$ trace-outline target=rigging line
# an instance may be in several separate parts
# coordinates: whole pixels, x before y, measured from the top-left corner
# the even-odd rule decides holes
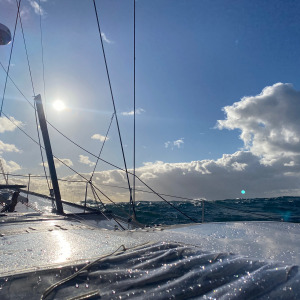
[[[97,199],[97,197],[105,210],[105,206],[101,200],[99,196],[92,185],[91,184],[91,189],[94,196],[94,198],[98,207],[99,212],[108,220],[110,219],[100,210]],[[117,220],[113,215],[111,215],[112,219],[119,225],[122,230],[126,230]]]
[[[86,181],[87,182],[91,182],[81,174],[71,167],[69,166],[63,161],[54,155],[52,156],[55,158],[68,168],[71,170]],[[9,120],[20,130],[35,143],[38,145],[39,145],[37,141],[35,140],[28,134],[19,126],[12,120],[3,112],[3,115]],[[91,183],[107,200],[116,205],[118,205],[112,200],[97,187],[92,183]],[[44,149],[44,147],[41,148]],[[124,212],[127,214],[125,211]]]
[[[100,202],[104,209],[105,209],[105,207],[100,198],[101,197],[98,197],[98,194],[96,197],[95,191],[91,185],[92,194],[93,192],[94,199],[98,208],[98,211],[108,220],[110,219],[102,212],[97,200],[97,197],[99,198]]]
[[[108,134],[110,130],[114,116],[115,114],[113,113],[111,118],[109,126],[107,131],[106,134],[105,138],[102,144],[102,146],[99,153],[98,157],[93,170],[92,174],[90,178],[90,182],[91,181],[94,175],[97,165],[99,161],[100,155],[101,157],[102,151],[103,149],[108,136]]]
[[[197,201],[202,201],[202,200],[191,198],[184,197],[173,195],[161,193],[158,193],[162,196],[170,197],[184,200]],[[62,179],[58,178],[59,181],[74,183],[86,183],[86,180],[74,180]],[[6,173],[0,172],[0,174],[8,175],[10,176],[17,177],[21,177],[28,178],[28,175],[18,174]],[[114,185],[104,184],[100,184],[103,186],[114,187],[112,188],[127,189],[125,190],[129,189],[126,187]],[[30,175],[32,179],[33,178],[45,178],[45,176],[43,175]],[[136,191],[143,192],[143,193],[156,194],[152,192],[140,189],[136,189]],[[209,201],[204,200],[207,202]]]
[[[26,54],[27,62],[30,76],[32,88],[34,98],[36,96],[34,87],[32,74],[31,69],[29,58],[27,47],[24,31],[23,27],[22,20],[20,13],[18,15],[19,17],[21,28],[23,40]],[[16,1],[17,3],[17,0]]]
[[[40,24],[40,29],[41,37],[40,41],[41,45],[42,63],[43,79],[44,96],[45,102],[45,115],[47,115],[46,112],[46,91],[45,76],[45,72],[44,55],[43,39],[42,22],[42,16],[41,5],[40,0],[39,1],[39,6]]]
[[[136,186],[135,188],[136,181],[135,177],[136,171],[136,71],[135,58],[136,60],[135,53],[136,49],[135,44],[136,46],[135,40],[136,34],[135,30],[136,26],[136,19],[135,14],[136,8],[136,4],[135,0],[133,0],[134,2],[134,56],[133,54],[134,62],[134,68],[133,81],[134,103],[134,128],[133,155],[133,203],[135,203],[135,196]]]
[[[3,107],[5,97],[6,87],[7,87],[8,75],[10,69],[12,54],[14,45],[16,30],[17,25],[18,21],[19,10],[20,8],[20,4],[22,0],[18,1],[20,2],[17,2],[17,14],[14,29],[12,44],[10,51],[9,61],[8,66],[7,73],[5,81],[5,83],[4,87],[2,100],[0,112],[0,116],[1,118]]]
[[[98,194],[95,190],[95,188],[90,182],[92,192],[93,192],[94,197],[98,207],[98,209],[108,220],[108,216],[107,218],[106,215],[102,212],[101,211],[98,205],[98,203],[96,197],[97,197],[104,209],[106,209],[104,204],[101,200]],[[114,221],[124,230],[126,229],[121,225],[113,215],[113,213],[111,216]],[[122,208],[123,212],[125,211]],[[129,218],[130,220],[130,217],[128,214]]]
[[[28,134],[19,126],[13,121],[3,112],[3,115],[9,120],[20,130],[35,143],[38,145],[38,142],[35,140]],[[75,170],[69,166],[64,162],[60,159],[54,155],[53,156],[53,157],[60,161],[60,162],[75,173],[79,176],[83,178],[86,182],[90,182],[89,180]],[[91,183],[106,199],[112,203],[117,206],[117,204],[112,200],[98,188],[92,183]],[[120,209],[126,214],[127,216],[127,214],[124,210]],[[42,147],[43,149],[45,148],[43,147]]]
[[[7,75],[8,77],[11,81],[15,87],[23,97],[29,104],[33,109],[35,109],[34,106],[27,98],[24,94],[19,88],[8,73],[8,72],[3,65],[1,61],[0,60],[0,64],[2,68]]]
[[[192,221],[196,223],[198,223],[198,222],[184,213],[179,209],[173,205],[168,201],[162,197],[162,196],[152,189],[152,188],[136,175],[135,177],[151,191],[155,194],[161,199],[167,203],[172,207],[178,211]],[[28,134],[21,128],[3,112],[1,113],[9,120],[20,130],[35,143],[38,144],[38,142],[36,141]],[[63,164],[70,169],[75,173],[84,179],[84,180],[89,181],[89,180],[79,173],[65,163],[54,155],[52,156],[54,157],[60,161]],[[114,167],[125,172],[125,170],[100,158],[98,159],[106,163]],[[98,189],[108,200],[116,205],[116,203],[112,201],[109,197],[104,194],[94,185],[96,189]],[[87,152],[96,157],[98,157],[97,156],[89,152]],[[134,175],[130,172],[127,172],[132,175]],[[84,149],[81,146],[77,145],[81,148]]]
[[[19,17],[22,33],[24,44],[26,55],[28,67],[29,72],[32,86],[33,94],[35,97],[35,91],[34,87],[33,80],[30,63],[27,48],[25,36],[23,28],[22,19],[20,13],[18,15]],[[41,146],[41,142],[39,130],[38,125],[37,111],[35,106],[34,105],[35,111],[35,119],[37,132],[38,140],[40,148],[40,153],[43,166],[43,168],[47,183],[49,189],[50,191],[50,186],[48,178],[46,171],[45,165],[44,158]],[[36,105],[36,104],[37,103],[33,104]]]
[[[51,123],[46,119],[47,124],[50,126],[61,135],[70,142],[85,152],[107,164],[120,170],[124,172],[126,171],[124,169],[113,164],[103,159],[102,159],[93,153],[88,150],[84,148],[74,141],[67,136],[58,129]],[[32,108],[36,110],[36,109],[34,106],[28,99],[24,94],[18,87],[9,74],[8,76],[9,78],[13,84],[20,93]],[[0,64],[6,74],[7,74],[7,72],[0,60]]]
[[[115,115],[118,132],[119,136],[120,144],[122,152],[123,159],[126,172],[127,181],[130,195],[130,203],[132,207],[134,216],[135,218],[136,216],[134,204],[132,197],[132,192],[129,179],[127,166],[125,156],[122,140],[119,124],[118,120],[114,98],[112,90],[112,87],[108,69],[108,66],[106,58],[104,46],[102,37],[101,32],[100,24],[98,14],[95,0],[93,0],[94,8],[97,22],[100,40],[105,64],[106,72],[108,80],[111,97]]]
[[[124,251],[132,249],[135,247],[129,248],[127,249],[124,245],[120,245],[116,250],[109,254],[102,256],[96,260],[90,263],[83,267],[79,270],[73,274],[65,278],[60,281],[53,284],[44,291],[41,297],[41,300],[44,300],[51,292],[59,287],[65,283],[75,278],[79,275],[83,273],[83,271],[88,270],[90,267],[95,265],[106,258],[112,256],[117,253],[119,254],[123,252],[119,252],[121,251],[126,252]],[[122,250],[119,249],[123,248],[122,249]],[[87,299],[89,298],[84,298]]]
[[[91,182],[90,184],[97,190],[106,198],[112,203],[120,209],[123,213],[129,217],[130,220],[131,217],[124,209],[119,206],[118,205],[117,203],[112,200],[105,194],[95,185]]]
[[[96,202],[99,210],[101,212],[100,208],[98,204],[97,197],[100,203],[101,203],[102,207],[104,210],[106,209],[104,204],[97,193],[96,194],[95,188],[91,185],[90,184],[92,192],[94,196]]]
[[[135,177],[142,183],[150,190],[160,198],[168,204],[179,212],[186,217],[192,221],[196,223],[198,223],[198,221],[190,217],[175,206],[167,200],[165,199],[159,194],[155,191],[141,179],[137,176]]]

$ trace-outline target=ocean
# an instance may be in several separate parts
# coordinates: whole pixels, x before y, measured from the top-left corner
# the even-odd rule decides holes
[[[295,222],[300,222],[300,197],[287,197],[243,199],[233,199],[210,201],[204,201],[204,222],[246,221],[272,221]],[[141,201],[136,203],[136,210],[137,220],[141,223],[151,226],[160,224],[167,225],[191,223],[192,221],[190,220],[168,204],[162,201]],[[202,221],[202,200],[194,200],[192,201],[170,201],[171,204],[190,217],[198,222]],[[111,211],[119,216],[128,217],[129,209],[129,203],[118,203],[117,205],[111,204],[105,204],[106,209]]]

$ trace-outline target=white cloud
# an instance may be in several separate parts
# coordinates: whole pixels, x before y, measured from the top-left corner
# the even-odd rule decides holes
[[[90,161],[88,156],[83,155],[79,155],[79,162],[87,165],[91,166],[91,167],[95,165],[95,163]]]
[[[179,139],[173,142],[174,146],[177,146],[178,148],[182,147],[180,146],[184,144],[183,138],[182,138],[180,139]]]
[[[105,141],[105,138],[106,137],[100,134],[95,134],[90,138],[93,139],[98,140],[102,142]],[[107,140],[110,138],[108,137],[106,139]]]
[[[217,126],[220,130],[224,128],[229,130],[238,129],[242,131],[240,137],[243,141],[246,149],[251,151],[255,155],[262,157],[262,162],[268,164],[273,163],[282,156],[287,157],[291,157],[295,155],[300,155],[300,124],[299,120],[300,112],[300,92],[295,90],[291,84],[278,83],[263,89],[262,94],[242,98],[241,101],[234,103],[233,105],[224,107],[224,111],[227,119],[218,121]]]
[[[22,20],[22,22],[28,20],[30,16],[30,10],[27,6],[23,6],[20,11],[20,15]]]
[[[12,173],[16,171],[21,170],[21,166],[17,163],[13,161],[7,161],[3,158],[1,158],[1,160],[3,167],[5,173]],[[0,175],[2,179],[2,177],[4,175]]]
[[[115,43],[113,41],[109,40],[104,32],[101,33],[102,38],[106,43],[110,44]]]
[[[43,15],[41,16],[45,15],[45,10],[40,6],[38,2],[33,0],[29,0],[29,2],[35,13],[39,15]],[[40,1],[43,2],[47,2],[45,1]]]
[[[60,160],[59,160],[56,158],[54,158],[55,167],[58,168],[65,165],[63,164],[67,164],[66,165],[71,167],[72,165],[73,167],[73,163],[70,159],[66,158],[60,158]],[[48,167],[48,163],[46,161],[45,163],[45,167]],[[43,164],[44,163],[40,163],[41,167]]]
[[[125,116],[132,116],[134,115],[134,111],[132,110],[133,111],[125,112],[120,113]],[[136,115],[138,115],[144,112],[145,112],[145,110],[141,108],[136,109]]]
[[[20,150],[13,144],[7,144],[0,140],[0,153],[7,152],[21,152],[21,150]]]
[[[164,143],[165,148],[167,148],[171,147],[172,151],[174,148],[175,147],[179,148],[177,149],[181,148],[181,147],[184,143],[184,138],[181,138],[177,140],[170,142],[172,141],[168,141]]]
[[[0,117],[0,133],[3,133],[7,131],[14,131],[17,127],[11,122],[12,120],[17,126],[22,127],[24,124],[22,122],[17,120],[13,117],[9,117],[10,119],[11,121],[9,121],[6,117]]]

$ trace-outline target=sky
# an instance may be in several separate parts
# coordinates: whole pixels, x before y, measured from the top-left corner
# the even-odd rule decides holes
[[[300,124],[300,68],[300,2],[288,0],[239,1],[179,0],[136,0],[136,159],[137,175],[158,192],[196,199],[204,198],[210,200],[237,198],[272,197],[287,195],[297,196],[300,192]],[[88,1],[72,0],[22,0],[20,10],[32,74],[35,92],[42,95],[48,121],[69,137],[92,153],[98,155],[113,113],[113,109],[92,0]],[[133,0],[96,0],[108,66],[128,167],[132,169],[133,163]],[[43,175],[39,148],[6,118],[0,118],[0,153],[5,171],[14,174],[28,174]],[[88,179],[94,167],[95,157],[77,148],[50,127],[49,131],[54,154]],[[37,140],[34,111],[8,79],[3,105],[3,112],[11,117],[24,131]],[[21,30],[18,23],[9,74],[23,94],[33,103],[33,95]],[[126,178],[123,172],[99,162],[93,182],[117,201],[128,201],[129,195],[122,189],[114,189],[107,185],[126,186]],[[124,168],[116,124],[114,119],[101,158]],[[0,21],[13,31],[17,13],[15,0],[0,0]],[[63,198],[82,199],[85,185],[61,183]],[[76,179],[81,178],[56,161],[58,178]],[[7,68],[12,44],[0,47],[0,62]],[[34,179],[30,188],[40,191],[46,191],[46,181]],[[6,74],[0,67],[0,94],[2,99]],[[136,200],[155,200],[152,196],[138,191]],[[41,14],[45,86],[43,79],[40,15]],[[66,108],[58,111],[53,104],[60,99]],[[138,188],[146,189],[138,182]]]

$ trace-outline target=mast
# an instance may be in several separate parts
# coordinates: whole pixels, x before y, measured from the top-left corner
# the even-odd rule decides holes
[[[46,122],[43,106],[41,96],[40,94],[36,96],[35,95],[34,99],[36,103],[37,111],[39,119],[40,126],[42,133],[48,164],[54,193],[56,204],[57,213],[60,214],[64,214],[62,204],[60,191],[58,183],[56,171],[54,162],[53,157],[51,145]]]

